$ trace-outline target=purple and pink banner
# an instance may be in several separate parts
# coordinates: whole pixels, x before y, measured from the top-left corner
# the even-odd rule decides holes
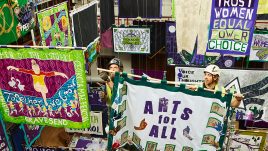
[[[250,48],[253,34],[254,30],[254,26],[257,14],[256,14],[258,6],[258,0],[241,0],[239,1],[213,0],[212,4],[211,15],[211,19],[210,26],[208,43],[207,48],[207,52],[217,52],[221,54],[249,55]]]

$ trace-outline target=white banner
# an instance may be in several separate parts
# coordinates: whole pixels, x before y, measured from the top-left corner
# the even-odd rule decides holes
[[[150,53],[150,28],[113,28],[113,36],[114,48],[114,52],[137,53],[144,53],[142,54]]]
[[[268,77],[268,71],[262,70],[249,70],[227,69],[221,69],[221,71],[219,83],[220,87],[226,87],[224,88],[233,92],[238,92],[246,96],[239,106],[242,110],[238,112],[238,119],[245,119],[246,117],[245,111],[250,111],[254,112],[254,119],[259,120],[263,115],[263,120],[267,120],[268,122],[267,115],[264,119],[264,111],[263,107],[268,105]],[[191,84],[195,83],[202,84],[204,77],[204,68],[184,67],[175,67],[175,81],[180,82]]]
[[[249,60],[260,61],[268,61],[268,34],[254,34],[253,36],[252,45],[251,47]]]
[[[91,124],[90,122],[90,128],[83,129],[79,129],[65,128],[66,132],[72,133],[77,132],[75,133],[91,134],[99,135],[103,135],[103,131],[102,118],[102,112],[99,112],[91,111],[90,114],[91,119],[90,120]]]
[[[120,83],[118,93],[123,94],[122,99],[115,98],[114,102],[117,104],[117,112],[122,113],[122,117],[114,122],[115,129],[110,130],[110,134],[114,134],[113,141],[115,142],[119,141],[122,146],[131,139],[133,143],[147,151],[154,151],[159,150],[163,151],[200,150],[204,150],[215,151],[221,145],[220,140],[223,141],[224,135],[224,124],[223,120],[226,114],[226,104],[224,101],[230,101],[231,95],[223,97],[219,94],[214,94],[210,92],[202,90],[198,91],[193,91],[180,87],[170,87],[164,84],[154,84],[144,81],[135,81],[127,78],[126,85],[126,89]]]

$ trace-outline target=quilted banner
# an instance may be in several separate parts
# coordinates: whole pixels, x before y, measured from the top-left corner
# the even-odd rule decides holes
[[[23,123],[37,125],[48,125],[56,127],[83,128],[89,127],[90,122],[89,115],[89,109],[86,82],[84,59],[84,55],[82,50],[68,50],[46,49],[41,50],[31,49],[0,49],[0,79],[1,85],[0,102],[1,112],[5,120],[14,123]]]
[[[240,93],[244,95],[244,99],[241,103],[239,107],[241,109],[237,109],[237,119],[239,120],[248,118],[252,115],[251,119],[256,120],[260,120],[262,117],[265,121],[264,116],[265,112],[264,107],[268,105],[268,91],[267,87],[268,79],[268,71],[262,70],[251,70],[225,69],[221,69],[221,71],[219,83],[219,87],[223,87],[231,92],[236,92]],[[182,67],[176,67],[175,72],[175,81],[180,82],[187,84],[198,84],[202,85],[204,78],[204,68]]]
[[[268,61],[268,32],[265,33],[267,34],[262,33],[256,34],[254,32],[251,48],[249,59],[249,60],[256,61]]]
[[[69,17],[68,13],[67,4],[66,2],[65,2],[61,4],[44,11],[38,13],[37,15],[39,24],[40,24],[40,32],[42,39],[42,44],[45,46],[72,46],[72,39],[70,30]]]
[[[111,115],[114,119],[110,121],[110,129],[109,133],[113,138],[113,143],[120,143],[121,146],[124,146],[130,142],[140,149],[147,151],[152,151],[159,150],[163,151],[194,150],[205,150],[214,151],[221,148],[222,146],[226,130],[226,124],[224,118],[229,116],[225,110],[229,108],[232,95],[228,94],[223,97],[220,92],[215,94],[201,89],[197,91],[192,91],[185,88],[185,84],[178,87],[168,86],[164,80],[161,84],[151,83],[144,77],[138,81],[128,78],[126,74],[123,74],[123,77],[119,79],[119,74],[117,74],[115,78],[114,94],[113,99],[113,109]],[[110,141],[108,145],[112,144]]]
[[[141,53],[143,54],[150,53],[150,28],[113,28],[113,36],[114,48],[114,52],[137,53]]]
[[[35,8],[33,2],[28,2],[28,0],[18,0],[14,1],[0,1],[0,30],[0,44],[9,44],[16,41],[21,37],[22,37],[28,33],[35,25],[35,17],[34,12]]]
[[[211,18],[209,34],[209,40],[207,46],[207,52],[217,52],[223,54],[232,54],[245,55],[249,55],[250,48],[254,29],[254,26],[257,14],[256,14],[258,6],[258,0],[251,0],[231,1],[213,0],[212,3]]]

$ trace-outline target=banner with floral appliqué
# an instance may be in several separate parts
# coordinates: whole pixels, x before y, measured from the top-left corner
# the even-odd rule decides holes
[[[40,24],[40,32],[42,40],[42,44],[45,46],[72,46],[72,39],[70,30],[69,17],[68,13],[67,4],[66,2],[63,3],[54,7],[52,7],[47,10],[38,13],[37,15],[39,24]]]
[[[119,28],[113,28],[113,38],[114,48],[114,52],[135,53],[139,53],[143,54],[150,53],[150,28],[121,28],[117,27]]]
[[[1,112],[5,121],[16,123],[22,123],[38,125],[47,125],[57,127],[82,128],[87,128],[90,124],[88,98],[87,94],[85,68],[84,63],[84,54],[82,50],[68,50],[48,49],[38,50],[29,48],[19,49],[13,49],[7,48],[5,49],[0,49],[0,79],[1,85],[0,102]]]
[[[220,149],[222,146],[227,127],[224,118],[229,116],[227,109],[229,108],[232,95],[228,94],[223,97],[220,91],[215,94],[201,89],[197,91],[192,91],[185,88],[185,85],[180,85],[180,87],[175,87],[167,85],[166,81],[162,81],[161,84],[149,83],[145,77],[138,81],[128,78],[125,73],[120,79],[118,74],[116,74],[115,81],[112,110],[111,112],[109,138],[109,146],[117,146],[113,144],[120,142],[120,145],[123,149],[126,144],[135,144],[136,148],[147,151],[153,151],[157,150],[166,151],[176,151],[180,150],[184,151],[193,150],[205,150],[214,151]]]
[[[16,41],[21,37],[22,37],[28,33],[35,25],[35,16],[34,12],[35,10],[34,3],[32,2],[28,2],[28,0],[24,0],[10,1],[10,2],[6,0],[4,1],[0,1],[0,44],[9,44]]]

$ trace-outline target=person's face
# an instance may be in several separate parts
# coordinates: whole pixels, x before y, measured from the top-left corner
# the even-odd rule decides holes
[[[110,64],[109,70],[116,71],[114,72],[119,72],[120,70],[118,65],[114,64],[112,64],[111,66]],[[114,73],[110,73],[110,76],[113,77],[114,77]]]
[[[217,79],[218,77],[212,75],[211,73],[205,72],[204,75],[204,82],[206,85],[210,85],[217,81]]]
[[[33,64],[32,67],[33,71],[37,74],[41,73],[40,72],[40,70],[39,65],[35,64]]]

